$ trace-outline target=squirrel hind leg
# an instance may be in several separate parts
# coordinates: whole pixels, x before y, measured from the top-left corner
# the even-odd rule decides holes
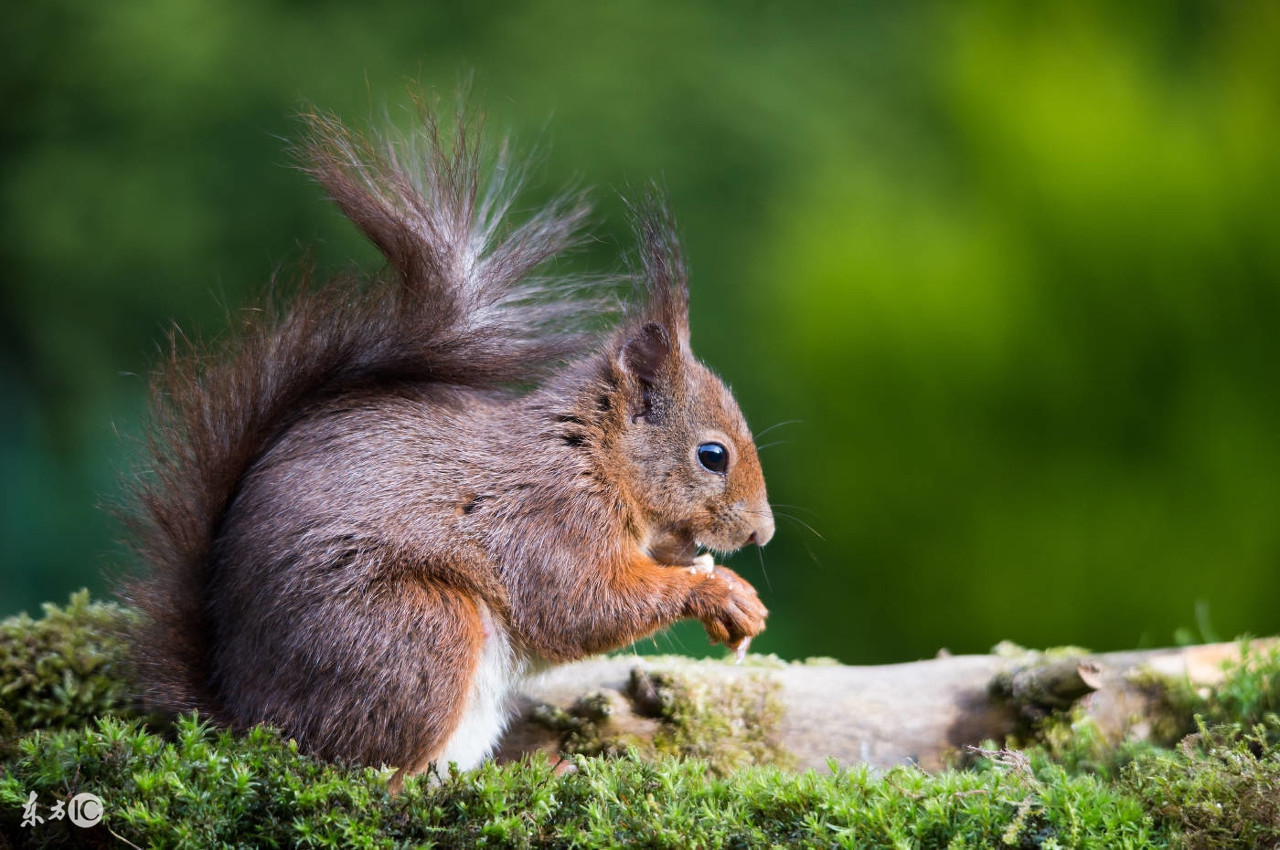
[[[452,762],[464,770],[476,767],[493,753],[510,719],[514,692],[524,675],[526,665],[503,627],[483,602],[474,602],[482,633],[482,641],[472,669],[471,681],[459,721],[432,760],[442,771]]]
[[[469,700],[489,642],[481,605],[468,593],[443,585],[407,577],[376,582],[376,588],[311,600],[312,623],[270,647],[259,643],[257,652],[230,652],[224,656],[223,682],[230,686],[226,704],[235,725],[246,726],[263,721],[280,727],[307,752],[323,758],[372,766],[391,765],[410,775],[426,770],[465,725]]]

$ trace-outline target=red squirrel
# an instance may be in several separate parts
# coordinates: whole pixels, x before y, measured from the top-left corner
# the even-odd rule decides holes
[[[525,676],[551,665],[625,646],[685,617],[701,620],[711,641],[740,651],[763,629],[767,612],[750,584],[700,551],[723,553],[768,542],[775,527],[753,438],[729,389],[690,351],[686,271],[670,214],[656,201],[635,208],[640,296],[622,307],[612,329],[599,330],[602,299],[546,273],[548,263],[575,243],[588,210],[580,196],[564,196],[516,225],[508,221],[519,171],[502,152],[490,159],[465,119],[443,123],[428,110],[413,142],[378,140],[352,131],[331,116],[311,116],[300,148],[305,168],[388,261],[384,273],[302,286],[282,304],[246,314],[235,334],[215,348],[176,342],[154,376],[148,471],[136,486],[133,532],[144,569],[121,593],[144,616],[132,643],[144,706],[160,713],[192,711],[234,729],[269,722],[319,757],[418,773],[434,762],[474,767],[491,753],[507,721],[508,703]]]

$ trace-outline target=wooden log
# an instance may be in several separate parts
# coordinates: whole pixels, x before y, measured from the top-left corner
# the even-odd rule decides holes
[[[1204,686],[1220,681],[1225,661],[1241,658],[1240,644],[1223,643],[1181,648],[1089,654],[1081,650],[1061,650],[1045,654],[1007,649],[992,655],[957,656],[890,665],[850,666],[831,663],[787,663],[754,657],[745,664],[666,657],[621,657],[597,658],[554,669],[529,683],[519,705],[519,715],[505,737],[497,758],[506,761],[535,750],[561,752],[568,724],[582,723],[609,740],[651,741],[663,726],[662,710],[649,683],[664,674],[708,686],[711,700],[726,687],[771,693],[781,707],[768,734],[799,768],[826,769],[830,759],[840,766],[867,764],[879,769],[910,762],[929,770],[939,769],[957,752],[988,739],[1000,741],[1030,720],[1081,699],[1108,735],[1141,735],[1144,713],[1153,709],[1150,683],[1154,676]],[[732,712],[754,704],[738,699]],[[747,720],[763,722],[758,711]],[[1253,645],[1277,645],[1274,639]],[[548,717],[569,718],[558,723]]]

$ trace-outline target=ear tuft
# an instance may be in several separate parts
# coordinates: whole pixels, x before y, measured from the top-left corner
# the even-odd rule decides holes
[[[626,342],[622,349],[621,363],[625,371],[635,376],[645,388],[653,387],[657,382],[664,364],[671,355],[671,340],[666,328],[654,321],[642,326],[638,333]]]
[[[640,249],[641,275],[646,292],[645,302],[632,315],[661,323],[670,336],[686,351],[689,343],[687,273],[674,220],[660,189],[654,186],[643,200],[635,204],[629,204]]]

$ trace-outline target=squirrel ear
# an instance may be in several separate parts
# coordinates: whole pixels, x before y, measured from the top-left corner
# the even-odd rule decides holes
[[[655,322],[649,322],[641,327],[638,333],[631,337],[622,347],[620,361],[624,370],[637,378],[646,391],[657,383],[664,364],[671,355],[671,340],[666,328]]]
[[[669,381],[672,369],[671,361],[675,353],[670,335],[664,326],[656,322],[648,322],[622,346],[618,361],[622,370],[636,378],[640,385],[638,394],[632,401],[632,420],[643,418],[652,423],[661,421],[664,415],[663,393],[653,392],[665,376]]]

